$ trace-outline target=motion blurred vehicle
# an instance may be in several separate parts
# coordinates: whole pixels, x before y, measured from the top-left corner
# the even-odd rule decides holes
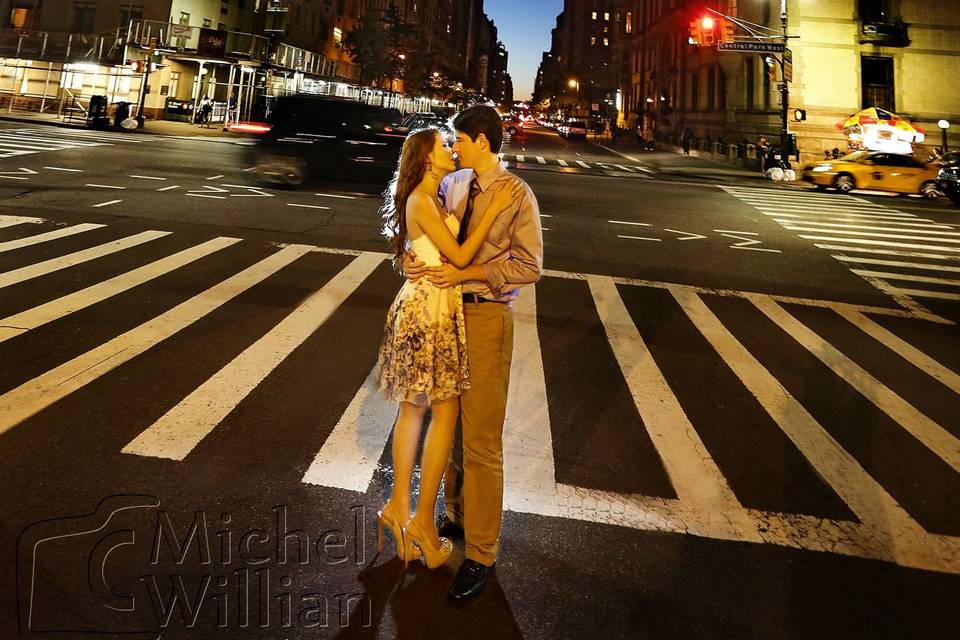
[[[940,191],[955,204],[960,206],[960,153],[955,154],[948,154],[944,158],[948,163],[940,169],[937,176],[937,186]],[[950,155],[955,155],[951,159]]]
[[[558,127],[558,132],[562,137],[572,139],[586,139],[587,135],[587,126],[586,122],[578,120],[572,120]]]
[[[821,162],[803,169],[801,179],[814,185],[821,190],[831,187],[843,193],[856,189],[870,189],[905,194],[920,194],[928,198],[937,198],[940,194],[937,185],[938,165],[926,164],[909,155],[880,152],[858,151],[834,160]]]
[[[455,138],[455,134],[449,120],[431,112],[421,112],[406,116],[400,123],[405,133],[428,127],[434,127],[441,130],[450,143]]]
[[[350,101],[304,95],[278,97],[272,104],[268,120],[272,128],[253,145],[255,173],[262,182],[296,187],[310,179],[339,180],[386,183],[396,168],[405,135],[397,120],[400,112]]]
[[[511,135],[511,136],[522,135],[524,130],[524,124],[523,120],[516,116],[512,115],[505,115],[502,117],[503,123],[503,130]]]

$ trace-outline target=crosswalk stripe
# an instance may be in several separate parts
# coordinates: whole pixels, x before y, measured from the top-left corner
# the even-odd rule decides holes
[[[313,249],[304,245],[288,245],[268,257],[164,313],[89,351],[39,376],[0,396],[0,434],[154,346],[202,318],[229,301],[288,265]]]
[[[538,513],[544,504],[549,503],[556,490],[554,455],[545,378],[537,322],[537,309],[535,284],[524,288],[514,304],[514,340],[508,397],[503,433],[504,506],[515,511]]]
[[[784,225],[784,228],[795,231],[826,233],[857,236],[871,238],[885,238],[901,240],[922,241],[920,240],[935,242],[960,244],[960,238],[956,239],[924,236],[910,236],[886,233],[879,233],[859,231],[849,231],[838,229],[822,229],[811,227],[797,226],[803,223],[791,223],[791,225]],[[943,232],[927,232],[930,233],[945,233]]]
[[[885,272],[881,272],[869,270],[851,269],[852,272],[863,277],[869,277],[933,284],[952,286],[960,286],[960,280],[940,278],[901,273]]]
[[[834,251],[842,251],[854,253],[858,253],[907,257],[915,257],[929,259],[952,260],[958,260],[960,257],[915,251],[903,251],[891,249],[880,249],[859,247],[842,245],[815,243],[814,246],[818,248]],[[838,241],[847,239],[837,239]]]
[[[826,221],[831,222],[896,225],[900,227],[909,227],[939,229],[953,229],[950,225],[944,224],[919,222],[914,219],[908,222],[898,218],[879,218],[863,216],[853,216],[849,214],[825,215],[818,218],[809,214],[802,213],[763,212],[769,217],[780,223],[797,223],[795,222],[822,224]],[[867,217],[867,219],[860,218]]]
[[[662,460],[667,473],[680,501],[698,510],[713,513],[732,514],[742,511],[742,507],[680,405],[631,318],[613,282],[609,277],[589,276],[587,280],[598,312],[613,351],[622,371],[640,416]]]
[[[922,297],[927,298],[960,301],[960,294],[922,289],[906,289],[890,285],[882,281],[876,281],[875,285],[886,293],[892,296]]]
[[[171,232],[150,230],[69,254],[6,272],[0,273],[0,288],[5,287],[105,256],[170,235]]]
[[[891,260],[865,258],[841,255],[833,255],[832,257],[843,262],[862,264],[867,264],[885,266],[889,266],[927,270],[950,272],[960,273],[960,267],[933,264]]]
[[[15,240],[0,243],[0,253],[38,244],[49,241],[71,236],[88,231],[104,227],[106,225],[93,223],[81,223],[52,231],[29,236]]]
[[[563,159],[558,157],[557,162],[560,166],[567,167],[568,165],[568,163]]]
[[[789,392],[730,332],[696,294],[681,288],[672,288],[671,292],[690,319],[746,387],[817,472],[849,507],[861,522],[888,543],[877,550],[883,557],[908,552],[907,547],[922,547],[913,539],[922,538],[925,532],[902,507],[806,410]]]
[[[884,246],[897,247],[911,249],[919,249],[954,252],[960,252],[960,248],[908,243],[866,239],[860,238],[838,237],[811,235],[800,235],[801,238],[805,239],[830,242],[842,242],[856,244],[864,244],[878,246]],[[921,240],[925,238],[910,238],[913,240]]]
[[[520,154],[516,155],[516,162],[521,163],[521,162],[525,162],[525,156],[523,155],[518,155]]]
[[[762,211],[774,213],[780,212],[791,213],[802,213],[812,215],[828,215],[832,216],[847,215],[851,216],[898,219],[922,222],[932,222],[931,220],[920,218],[913,214],[889,210],[864,208],[860,207],[831,207],[798,205],[787,203],[746,203]]]
[[[956,471],[960,471],[960,440],[915,408],[857,364],[789,313],[779,304],[767,296],[753,295],[748,298],[764,314],[834,372],[912,435]]]
[[[64,144],[60,144],[48,143],[44,144],[33,142],[27,142],[19,140],[11,140],[0,137],[0,149],[19,149],[31,151],[50,151],[67,149],[71,146]]]
[[[591,168],[589,164],[581,160],[577,160],[576,162],[583,167],[588,169]]]
[[[98,142],[74,141],[62,138],[50,137],[31,135],[11,135],[0,133],[0,139],[7,140],[14,142],[49,144],[67,148],[70,146],[101,146]]]
[[[218,237],[83,289],[22,312],[0,319],[0,342],[4,341],[55,320],[98,303],[195,261],[238,242],[240,238]]]
[[[217,425],[295,349],[311,336],[378,266],[383,263],[384,254],[364,253],[357,257],[345,268],[295,309],[271,330],[246,349],[123,448],[124,453],[178,460],[183,460]]]
[[[786,220],[782,221],[778,220],[787,228],[791,228],[787,225],[805,225],[821,227],[865,230],[872,231],[888,231],[912,234],[922,234],[960,236],[960,232],[952,231],[940,231],[931,229],[927,227],[920,229],[909,228],[889,227],[870,225],[861,225],[842,223],[831,223],[816,221],[805,220],[801,221],[793,220]],[[943,226],[938,229],[949,229],[952,227]]]
[[[839,310],[838,313],[850,322],[872,337],[878,342],[896,353],[931,377],[939,381],[956,393],[960,395],[960,374],[951,370],[904,340],[894,333],[860,312],[849,310]]]
[[[23,216],[18,216],[0,215],[0,228],[4,228],[24,224],[38,224],[43,222],[43,219]]]
[[[542,165],[545,164],[546,164],[546,159],[540,156],[537,156],[536,158],[538,163]]]

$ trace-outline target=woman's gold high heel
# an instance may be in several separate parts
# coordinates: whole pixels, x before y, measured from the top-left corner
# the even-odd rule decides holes
[[[377,550],[378,554],[382,551],[383,543],[383,530],[385,525],[390,529],[395,541],[398,556],[403,561],[405,569],[410,558],[415,560],[418,554],[411,556],[410,550],[410,546],[405,539],[404,534],[404,530],[400,523],[401,521],[391,512],[392,504],[388,502],[381,511],[378,512],[378,527]]]
[[[420,558],[428,568],[434,569],[446,563],[452,553],[453,545],[449,539],[440,536],[440,547],[434,548],[426,545],[426,537],[417,523],[411,518],[403,528],[403,535],[408,545],[417,552]]]

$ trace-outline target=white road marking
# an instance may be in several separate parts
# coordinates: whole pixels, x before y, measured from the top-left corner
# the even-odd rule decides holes
[[[148,176],[137,175],[130,175],[129,177],[131,178],[151,180],[160,181],[165,181],[169,179],[165,177]]]
[[[239,238],[218,237],[96,284],[16,314],[0,319],[0,342],[4,341],[55,320],[103,301],[213,253],[233,244],[240,242]]]
[[[525,156],[523,155],[517,154],[515,160],[516,158],[516,162],[520,163],[525,162]]]
[[[671,288],[672,292],[688,317],[801,453],[817,473],[849,507],[869,532],[874,544],[867,548],[871,556],[911,564],[943,563],[929,547],[929,536],[920,526],[807,411],[789,392],[730,332],[700,298],[681,288]],[[754,304],[765,305],[763,298],[774,304],[768,296],[753,296]]]
[[[756,236],[760,234],[756,232],[740,231],[730,230],[714,229],[713,231],[715,232],[728,234],[751,235]]]
[[[678,234],[684,236],[676,239],[680,241],[695,239],[704,239],[708,237],[704,235],[670,229],[664,228],[664,232],[665,231]]]
[[[541,218],[552,218],[553,216],[549,214],[539,214]]]
[[[955,252],[960,252],[960,248],[898,242],[864,239],[860,238],[838,237],[811,235],[800,235],[799,237],[805,239],[830,242],[842,242],[856,244],[863,244],[877,246],[897,247],[901,248],[931,250]],[[924,238],[917,238],[918,241]]]
[[[592,276],[587,278],[595,304],[609,342],[621,369],[636,407],[681,503],[702,512],[719,514],[721,518],[728,517],[731,529],[743,534],[750,524],[739,517],[735,523],[735,515],[743,512],[742,507],[680,405],[631,318],[612,280],[606,277]],[[752,535],[760,539],[755,530]]]
[[[222,174],[218,174],[207,178],[205,179],[208,180],[208,181],[217,179],[222,178],[225,176]]]
[[[542,165],[545,164],[546,164],[546,159],[540,156],[537,156],[536,158],[538,163]]]
[[[867,258],[855,257],[836,254],[831,256],[839,261],[861,264],[868,264],[884,266],[889,266],[927,270],[960,273],[960,266],[951,266],[925,263]]]
[[[44,169],[67,172],[83,172],[83,169],[67,168],[49,166],[45,166]]]
[[[888,280],[895,280],[933,284],[952,286],[960,286],[960,280],[932,277],[901,273],[887,272],[880,272],[869,270],[851,269],[852,272],[866,278],[880,278]]]
[[[44,220],[40,218],[21,216],[0,215],[0,228],[2,228],[24,224],[38,224],[44,222]]]
[[[550,228],[545,227],[541,227],[541,231],[550,231]]]
[[[124,200],[120,199],[116,199],[114,200],[107,201],[93,205],[92,204],[92,208],[100,208],[120,203]]]
[[[742,237],[745,235],[751,235],[756,236],[756,233],[749,233],[745,234],[738,232],[726,232],[721,234],[722,236],[742,241],[729,246],[729,248],[741,250],[746,250],[776,253],[781,253],[780,250],[771,249],[753,246],[761,243],[763,241],[747,237]]]
[[[321,288],[303,302],[271,330],[246,349],[123,448],[124,453],[178,460],[182,460],[205,437],[292,352],[319,329],[326,321],[383,261],[383,254],[370,253],[359,256]]]
[[[768,297],[756,295],[748,297],[758,309],[839,376],[956,471],[960,471],[960,441],[941,426],[919,411],[849,358],[789,313],[779,304]]]
[[[194,193],[188,193],[184,195],[195,197],[200,197],[216,199],[226,199],[228,196],[221,196],[208,194]]]
[[[320,197],[325,197],[343,199],[358,199],[354,196],[334,194],[318,193],[313,194]]]
[[[891,296],[895,297],[899,296],[916,297],[951,300],[957,301],[960,300],[960,294],[920,289],[905,289],[888,284],[881,280],[871,281],[875,286]]]
[[[907,220],[923,222],[933,222],[927,219],[919,218],[912,214],[902,213],[891,210],[867,209],[859,207],[845,208],[784,205],[780,204],[763,205],[751,204],[757,209],[766,213],[800,213],[818,216],[828,215],[833,216],[846,215],[851,216]]]
[[[642,237],[627,235],[617,235],[618,238],[625,239],[639,240],[648,241],[654,241],[658,242],[663,241],[658,238]]]
[[[503,445],[504,507],[522,512],[535,504],[549,500],[556,491],[555,468],[546,387],[538,329],[535,284],[522,290],[514,305],[514,338],[511,371],[503,433]]]
[[[160,188],[157,189],[158,192],[163,192],[168,191],[179,188],[179,185],[171,185],[171,186]]]
[[[123,190],[127,188],[125,186],[109,185],[105,185],[88,183],[84,186],[95,188]]]
[[[591,168],[589,164],[581,160],[577,160],[576,162],[583,167],[589,169]]]
[[[194,323],[312,250],[308,246],[290,245],[162,314],[91,350],[78,356],[0,396],[0,434],[23,421]]]
[[[628,221],[608,220],[608,223],[615,224],[629,225],[638,226],[652,226],[651,224],[647,223],[632,222]]]
[[[0,242],[0,253],[25,247],[30,246],[57,239],[74,235],[95,229],[104,227],[106,225],[93,223],[81,223],[52,231],[4,242]]]
[[[960,259],[960,257],[912,251],[902,251],[890,249],[875,249],[859,247],[839,245],[815,243],[814,246],[818,248],[834,251],[842,251],[867,254],[886,255],[908,257],[916,257],[929,259],[956,260]]]
[[[909,236],[885,233],[878,233],[858,231],[849,231],[837,229],[820,229],[813,227],[796,226],[803,223],[796,223],[783,227],[789,230],[847,235],[857,236],[871,238],[885,238],[915,241],[924,240],[933,242],[954,243],[960,244],[960,238],[955,239],[924,236]],[[932,231],[928,234],[960,235],[953,232],[934,232]]]
[[[923,225],[923,228],[911,228],[893,227],[859,224],[837,223],[805,220],[801,221],[795,220],[777,220],[787,229],[790,225],[795,226],[800,225],[822,227],[827,227],[827,232],[837,228],[862,230],[871,231],[888,231],[912,234],[919,234],[923,233],[939,235],[960,236],[960,232],[952,231],[940,231],[932,229],[939,229],[950,228],[945,226],[935,227],[928,225]],[[889,224],[884,222],[877,222],[876,224]]]
[[[908,222],[898,218],[893,219],[862,216],[853,217],[849,214],[827,215],[817,218],[812,218],[807,214],[763,212],[770,218],[781,224],[795,224],[799,222],[806,224],[821,224],[825,221],[832,222],[895,225],[902,227],[911,227],[941,229],[952,229],[952,225],[932,223],[925,223],[916,219],[912,219]],[[860,219],[865,217],[868,219]]]
[[[241,170],[244,172],[250,172],[255,170],[258,168],[255,166],[251,167],[249,167],[245,169]]]
[[[569,166],[567,162],[563,159],[562,158],[558,158],[557,161],[559,165],[565,167]]]
[[[287,206],[305,208],[328,210],[331,208],[326,206],[304,204],[292,203],[287,203]]]
[[[5,287],[80,264],[161,238],[171,234],[171,232],[151,230],[71,253],[63,256],[36,263],[6,272],[0,273],[0,288]]]

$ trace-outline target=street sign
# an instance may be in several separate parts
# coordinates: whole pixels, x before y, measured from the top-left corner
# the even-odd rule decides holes
[[[733,42],[718,45],[718,50],[723,51],[748,52],[777,53],[783,53],[786,46],[782,43],[744,41],[742,42]]]
[[[783,56],[783,77],[785,82],[792,82],[793,80],[792,53],[790,49],[785,49]]]

